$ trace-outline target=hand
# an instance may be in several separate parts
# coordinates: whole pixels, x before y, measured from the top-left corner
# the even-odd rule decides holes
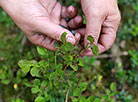
[[[71,6],[67,8],[63,6],[62,6],[55,0],[0,0],[0,3],[1,5],[4,9],[14,21],[18,27],[22,30],[31,42],[37,45],[39,45],[46,48],[50,50],[55,50],[54,45],[54,41],[56,40],[61,41],[61,35],[63,32],[67,32],[68,34],[66,40],[71,43],[74,44],[78,41],[79,41],[80,35],[77,33],[74,37],[73,34],[71,32],[66,29],[65,29],[58,25],[61,25],[68,26],[75,29],[77,27],[81,26],[82,22],[82,17],[78,16],[76,16],[77,14],[77,10],[73,7]],[[72,18],[72,20],[71,21],[67,23],[65,20],[66,17]]]
[[[95,44],[98,45],[99,49],[99,53],[101,53],[109,49],[115,40],[116,36],[117,29],[121,19],[120,14],[117,3],[117,0],[81,0],[81,2],[82,8],[86,18],[87,23],[86,26],[86,32],[84,42],[85,46],[86,46],[88,42],[87,38],[89,34],[90,35],[93,36],[95,40]],[[90,49],[86,51],[81,55],[87,56],[89,56],[93,55],[91,51],[90,52]]]

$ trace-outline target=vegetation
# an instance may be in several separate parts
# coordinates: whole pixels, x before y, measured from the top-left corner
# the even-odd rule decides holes
[[[47,50],[38,46],[37,47],[31,44],[20,30],[16,26],[13,22],[4,11],[0,7],[0,72],[0,102],[64,102],[138,102],[138,44],[138,4],[137,0],[118,0],[119,6],[121,11],[122,19],[117,36],[116,41],[110,50],[98,56],[80,58],[81,48],[79,47],[73,47],[71,43],[67,43],[65,39],[66,33],[62,35],[62,43],[56,42],[55,45],[57,49],[55,53]],[[74,5],[79,8],[80,8],[78,1],[72,0],[61,1],[66,5]],[[88,47],[92,46],[92,50],[95,55],[97,55],[98,49],[93,43],[93,39],[90,35],[88,38],[91,42]],[[81,9],[78,13],[82,14]]]

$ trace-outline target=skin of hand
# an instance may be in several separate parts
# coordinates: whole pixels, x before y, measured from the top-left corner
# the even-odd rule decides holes
[[[54,44],[55,40],[60,41],[61,41],[61,36],[63,32],[67,32],[68,33],[66,39],[67,41],[73,43],[71,44],[75,44],[80,39],[80,35],[78,32],[74,37],[73,35],[70,31],[66,29],[61,27],[60,25],[64,25],[64,26],[76,29],[78,27],[82,25],[82,21],[83,21],[81,16],[76,16],[77,14],[77,9],[71,6],[69,7],[68,8],[60,5],[57,1],[58,0],[0,0],[0,4],[1,6],[8,14],[13,20],[18,27],[22,30],[30,41],[34,44],[47,48],[47,49],[55,51]],[[67,22],[65,20],[66,16],[67,17],[71,18],[71,21]],[[75,24],[75,28],[74,26]]]
[[[87,38],[90,34],[95,40],[94,44],[98,46],[99,50],[99,53],[101,53],[109,49],[112,45],[115,40],[116,36],[116,34],[121,18],[117,3],[117,0],[81,0],[81,2],[82,8],[86,18],[87,23],[86,24],[86,32],[84,31],[82,31],[83,33],[85,32],[85,35],[83,34],[85,36],[84,41],[84,45],[86,46],[88,42]],[[88,50],[83,53],[82,55],[85,56],[91,56],[93,55],[89,48]]]

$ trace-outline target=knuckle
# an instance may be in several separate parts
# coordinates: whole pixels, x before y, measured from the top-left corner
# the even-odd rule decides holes
[[[119,11],[118,12],[118,13],[116,17],[116,21],[120,23],[121,19],[121,15]]]
[[[101,10],[96,9],[98,10],[93,10],[91,11],[91,15],[94,17],[98,17],[102,15],[100,11]]]

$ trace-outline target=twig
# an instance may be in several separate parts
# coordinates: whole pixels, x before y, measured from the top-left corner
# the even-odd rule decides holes
[[[97,56],[94,57],[98,59],[106,58],[110,58],[123,56],[128,56],[128,52],[126,51],[123,52],[115,55],[111,54],[105,54]]]
[[[0,85],[0,102],[3,102],[1,94],[2,90],[1,89],[1,82]]]
[[[26,86],[16,97],[17,98],[19,98],[21,95],[22,97],[22,95],[25,91],[27,88]]]
[[[21,47],[20,52],[23,52],[24,47],[27,41],[27,39],[25,35],[24,34],[21,42],[22,46],[22,49]]]
[[[66,101],[64,102],[68,102],[69,90],[68,88],[66,95]]]

